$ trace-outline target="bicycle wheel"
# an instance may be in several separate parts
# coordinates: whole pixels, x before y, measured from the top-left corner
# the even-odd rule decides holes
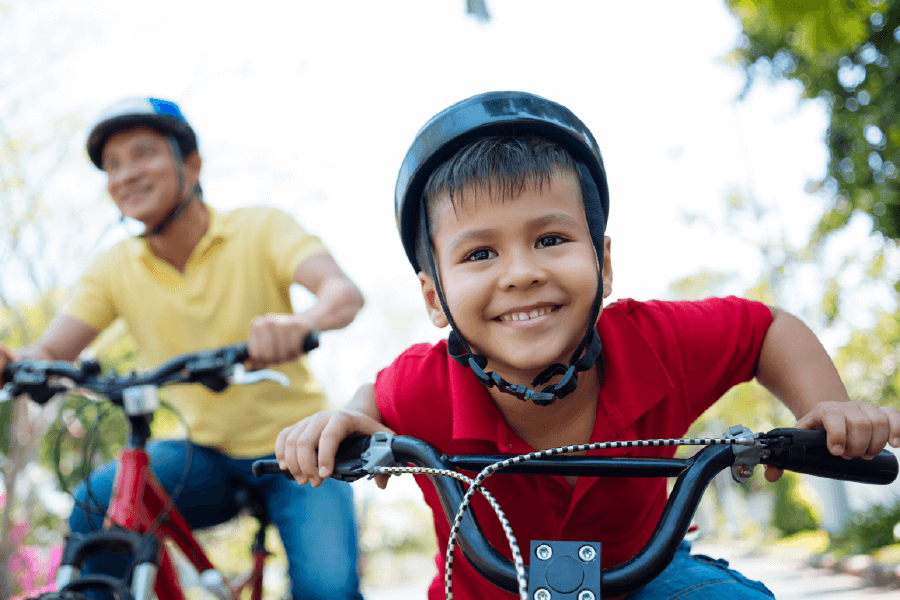
[[[79,592],[71,591],[64,591],[62,592],[49,592],[33,598],[27,600],[91,600],[89,597]]]

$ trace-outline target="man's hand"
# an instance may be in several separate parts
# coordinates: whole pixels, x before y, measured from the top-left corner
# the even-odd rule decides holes
[[[7,362],[19,359],[19,355],[1,343],[0,344],[0,387],[8,383],[3,378],[3,372],[6,366]]]
[[[338,445],[346,438],[352,435],[370,435],[380,431],[392,432],[383,424],[362,412],[354,410],[342,409],[322,411],[282,430],[278,435],[275,447],[275,454],[281,468],[289,470],[299,484],[303,485],[308,482],[314,487],[318,487],[324,479],[329,477],[333,472]],[[378,487],[385,489],[389,475],[379,475],[374,478]]]
[[[848,459],[859,457],[870,459],[878,455],[888,444],[895,448],[900,447],[900,411],[892,407],[882,407],[869,403],[849,401],[845,402],[831,401],[817,404],[793,426],[796,428],[810,430],[825,430],[827,434],[827,444],[831,454]],[[781,478],[782,470],[767,465],[765,476],[771,483]]]
[[[269,314],[255,318],[251,323],[248,341],[248,346],[250,358],[248,365],[249,370],[257,370],[280,364],[296,361],[303,355],[303,342],[308,335],[316,329],[316,324],[312,319],[303,314]]]

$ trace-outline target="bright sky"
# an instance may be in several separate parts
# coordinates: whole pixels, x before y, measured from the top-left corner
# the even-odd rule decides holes
[[[471,94],[495,89],[523,89],[568,105],[593,131],[604,154],[612,196],[608,233],[613,238],[614,297],[664,297],[672,280],[706,269],[738,273],[732,292],[739,293],[758,277],[759,251],[721,228],[726,196],[737,191],[776,208],[770,227],[782,225],[795,240],[803,241],[822,209],[822,199],[803,192],[805,182],[823,178],[827,157],[822,141],[828,120],[820,104],[798,101],[799,89],[791,84],[756,84],[745,101],[737,101],[745,76],[721,60],[739,42],[739,27],[721,0],[696,0],[687,11],[683,4],[654,0],[637,3],[527,0],[487,0],[493,19],[486,24],[464,14],[464,0],[323,2],[269,1],[261,3],[161,0],[151,6],[107,0],[12,0],[8,18],[16,60],[0,64],[0,77],[18,71],[3,95],[24,100],[15,123],[25,134],[71,114],[80,119],[74,142],[83,145],[88,123],[107,105],[126,96],[154,96],[177,101],[199,134],[205,199],[217,209],[264,203],[285,208],[322,239],[370,300],[365,312],[347,331],[328,334],[314,360],[338,404],[411,342],[442,337],[425,319],[415,277],[402,252],[393,219],[393,188],[398,167],[416,131],[433,113]],[[99,211],[97,229],[116,220],[114,206],[103,200],[104,178],[79,154],[52,185],[49,202]],[[713,228],[687,224],[686,214],[698,215],[714,224]],[[116,225],[106,247],[125,233]],[[76,264],[63,277],[74,281],[80,270]]]

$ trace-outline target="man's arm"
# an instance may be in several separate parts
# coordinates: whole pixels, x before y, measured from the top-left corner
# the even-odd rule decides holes
[[[342,271],[332,256],[327,253],[318,253],[307,258],[298,266],[294,274],[294,281],[306,288],[317,297],[316,305],[302,314],[316,322],[316,328],[322,331],[343,328],[350,324],[364,305],[363,296],[356,286]]]
[[[343,272],[328,252],[313,254],[300,263],[294,273],[294,281],[306,288],[316,296],[317,302],[312,308],[301,313],[291,314],[270,314],[255,318],[250,327],[249,346],[251,356],[250,367],[255,369],[296,360],[302,355],[302,342],[310,332],[344,328],[351,323],[363,306],[363,296],[353,283]]]
[[[900,447],[900,413],[894,407],[881,407],[870,403],[850,401],[848,394],[832,361],[815,335],[797,318],[782,310],[770,307],[774,318],[764,338],[757,371],[757,380],[789,408],[798,420],[795,427],[803,429],[828,431],[828,446],[832,454],[849,458],[860,456],[870,458],[876,455],[889,443],[895,447]],[[767,478],[777,478],[774,471],[767,470]]]
[[[1,374],[8,360],[15,360],[24,357],[46,360],[74,361],[85,348],[95,339],[99,332],[79,319],[66,315],[58,315],[51,323],[40,339],[33,345],[13,351],[0,343],[0,372]]]
[[[46,360],[74,361],[80,354],[97,336],[99,332],[79,319],[64,314],[56,316],[42,336],[35,344],[23,348],[19,351],[19,355]]]

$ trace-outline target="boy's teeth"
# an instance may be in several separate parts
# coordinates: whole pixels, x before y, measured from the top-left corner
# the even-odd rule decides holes
[[[513,313],[503,316],[501,320],[519,321],[533,319],[548,313],[551,311],[551,307],[541,307],[533,310],[527,313],[523,312],[519,313]]]

